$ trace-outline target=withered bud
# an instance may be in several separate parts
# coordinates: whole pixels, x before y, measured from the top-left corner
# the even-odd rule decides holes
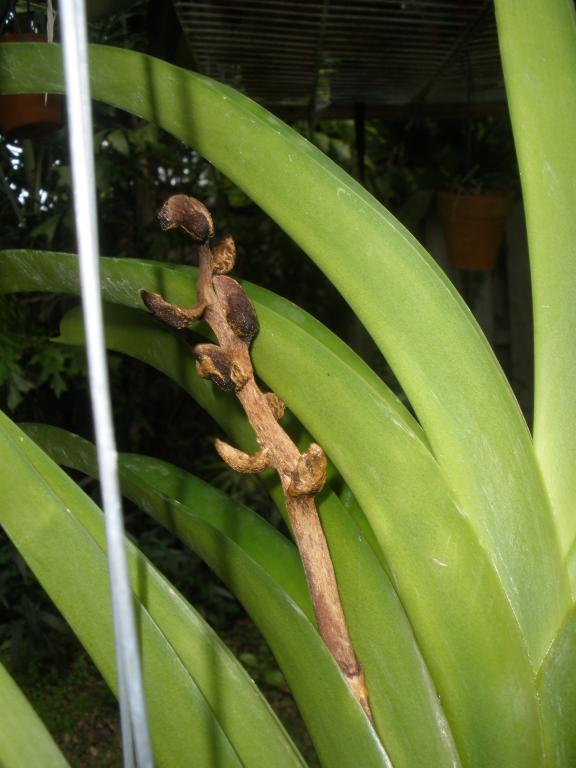
[[[284,402],[278,396],[278,395],[272,392],[267,392],[269,393],[265,393],[265,397],[272,412],[276,420],[279,421],[284,415],[286,406]]]
[[[226,317],[228,324],[235,335],[250,344],[257,333],[259,328],[257,318],[253,306],[242,288],[234,279],[227,276],[218,275],[213,278],[213,284],[216,291],[226,304]]]
[[[189,325],[195,320],[201,317],[206,306],[203,304],[187,309],[182,309],[166,301],[160,294],[154,293],[141,289],[139,293],[146,307],[157,317],[168,325],[177,329],[182,329]]]
[[[204,242],[214,235],[214,227],[211,215],[205,205],[195,198],[184,195],[174,195],[165,202],[158,214],[158,219],[163,230],[180,228],[198,242]]]
[[[193,351],[196,361],[196,370],[201,377],[212,381],[225,391],[238,391],[245,385],[249,377],[228,354],[221,347],[211,344],[200,344],[195,347]]]
[[[293,470],[291,480],[287,488],[287,493],[292,496],[312,495],[318,493],[323,487],[326,481],[327,465],[327,460],[322,448],[313,442],[306,453],[302,454],[299,458],[296,468]]]
[[[230,467],[236,471],[244,473],[256,473],[261,471],[270,466],[269,459],[269,450],[265,449],[252,456],[235,448],[219,439],[215,439],[214,445],[219,455]]]
[[[212,250],[212,272],[216,275],[222,275],[226,274],[232,270],[235,264],[236,256],[236,247],[234,239],[231,235],[226,235]]]

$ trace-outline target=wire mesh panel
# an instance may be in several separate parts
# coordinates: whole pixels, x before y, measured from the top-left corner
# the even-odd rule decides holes
[[[174,0],[178,15],[200,71],[237,88],[269,107],[305,106],[350,108],[355,103],[388,106],[502,101],[504,94],[492,0],[317,0],[242,0],[232,3],[227,0]]]

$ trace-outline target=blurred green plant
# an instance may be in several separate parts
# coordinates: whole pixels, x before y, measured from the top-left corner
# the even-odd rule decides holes
[[[518,174],[511,126],[505,117],[488,116],[484,118],[471,118],[462,123],[454,121],[448,125],[443,125],[436,130],[439,147],[433,154],[440,169],[440,187],[451,192],[465,194],[479,194],[485,192],[515,192],[518,187]]]
[[[66,350],[50,344],[50,336],[35,315],[40,310],[46,315],[54,311],[62,313],[63,302],[45,301],[33,298],[27,302],[15,302],[12,297],[3,297],[0,301],[0,380],[0,393],[4,394],[8,409],[13,412],[29,394],[45,386],[58,398],[67,390],[70,381],[85,374],[84,356],[79,354],[74,350]]]

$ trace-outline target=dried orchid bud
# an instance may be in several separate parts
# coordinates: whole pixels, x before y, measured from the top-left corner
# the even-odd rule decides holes
[[[225,391],[238,391],[245,385],[249,377],[236,362],[232,360],[229,354],[216,345],[210,344],[199,344],[193,350],[196,361],[196,370],[201,377],[212,381]]]
[[[265,449],[253,455],[251,455],[239,450],[219,439],[215,439],[214,445],[221,458],[234,470],[244,473],[256,473],[262,471],[270,466],[269,450]]]
[[[227,276],[218,275],[213,278],[213,284],[218,295],[224,302],[226,307],[226,318],[229,326],[234,334],[249,344],[259,330],[258,321],[253,306],[242,288],[234,279]]]
[[[291,496],[299,496],[316,494],[322,489],[326,481],[327,465],[327,459],[322,449],[319,445],[312,443],[307,452],[301,455],[294,470],[292,472],[291,480],[287,488],[287,493]]]
[[[222,275],[226,274],[232,270],[235,264],[236,256],[236,248],[234,238],[230,235],[226,235],[212,250],[212,272],[216,275]]]
[[[278,395],[273,392],[265,393],[265,397],[272,412],[276,421],[280,421],[284,415],[286,407],[284,401],[279,398]]]
[[[204,242],[214,235],[214,227],[211,215],[205,205],[195,198],[184,195],[174,195],[167,200],[158,213],[158,219],[163,230],[180,228],[198,242]]]
[[[141,289],[139,294],[147,308],[158,318],[168,325],[179,330],[185,328],[193,322],[201,317],[205,309],[205,304],[200,304],[188,309],[183,309],[171,304],[164,299],[160,294],[151,292]]]

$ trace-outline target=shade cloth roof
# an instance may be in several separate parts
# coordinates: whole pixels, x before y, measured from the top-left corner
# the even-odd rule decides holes
[[[274,111],[286,109],[351,112],[358,103],[376,111],[491,105],[504,102],[504,90],[492,0],[289,0],[174,0],[178,16],[199,71],[236,87]]]

